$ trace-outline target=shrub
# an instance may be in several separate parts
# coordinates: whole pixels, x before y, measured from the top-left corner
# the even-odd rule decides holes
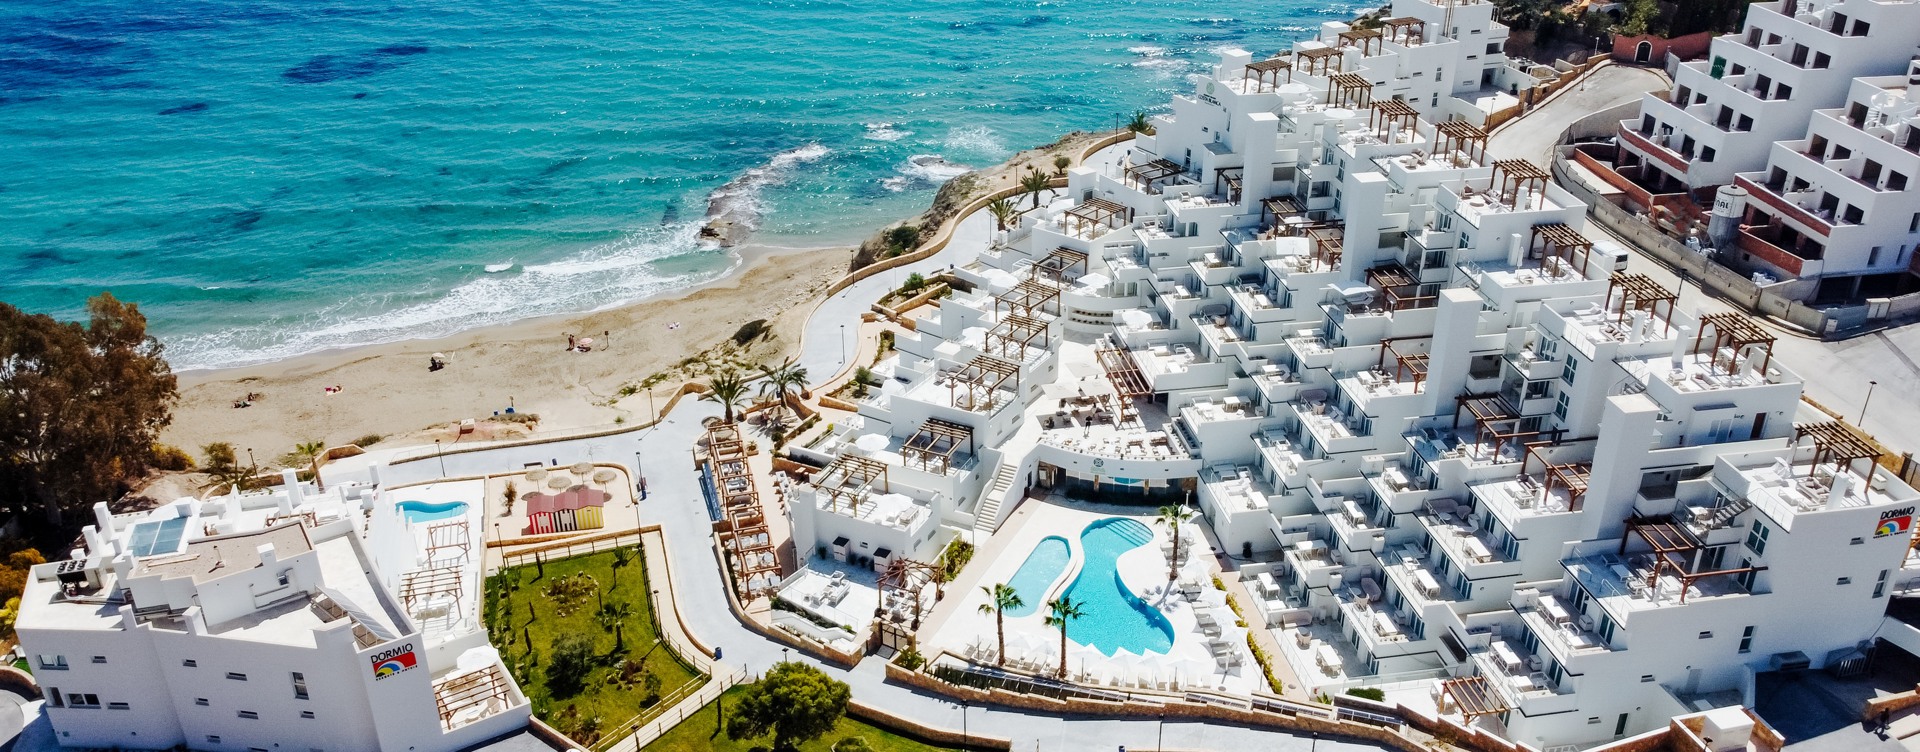
[[[177,447],[162,443],[155,443],[152,447],[152,464],[156,469],[173,472],[192,470],[196,464],[191,455]]]
[[[927,283],[925,277],[921,274],[916,272],[909,275],[899,289],[902,294],[912,294],[926,287]]]
[[[369,433],[355,439],[352,444],[359,447],[364,448],[377,444],[385,438],[382,434],[376,433]]]
[[[547,686],[555,696],[562,697],[570,696],[580,691],[593,667],[595,656],[595,648],[591,637],[577,632],[568,632],[553,639],[549,662],[546,671]]]
[[[871,752],[872,748],[863,737],[854,736],[840,739],[832,746],[832,752]]]
[[[1345,694],[1351,696],[1378,702],[1384,702],[1385,698],[1384,691],[1375,687],[1355,687],[1347,690]]]
[[[894,663],[910,671],[915,671],[925,664],[926,658],[915,648],[910,646],[905,650],[899,653],[894,659]]]
[[[885,236],[889,256],[897,256],[907,252],[918,246],[921,233],[919,227],[904,225],[889,230]]]

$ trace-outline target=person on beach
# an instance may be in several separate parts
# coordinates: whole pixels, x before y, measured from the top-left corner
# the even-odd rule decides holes
[[[576,339],[575,335],[569,333],[567,334],[568,344],[568,350],[573,351],[577,349]]]

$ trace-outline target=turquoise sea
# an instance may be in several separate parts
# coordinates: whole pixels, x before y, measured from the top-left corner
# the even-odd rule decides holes
[[[1364,5],[1284,0],[650,0],[638,2],[443,0],[397,3],[260,0],[10,0],[0,4],[0,299],[30,310],[77,316],[86,297],[104,289],[141,304],[179,369],[259,363],[323,349],[435,335],[537,315],[592,310],[716,277],[736,263],[731,254],[693,242],[711,192],[750,171],[763,171],[752,196],[767,211],[758,243],[799,247],[848,242],[921,207],[952,169],[915,167],[912,157],[936,155],[959,165],[985,166],[1074,129],[1112,128],[1117,114],[1154,108],[1225,45],[1266,54]]]

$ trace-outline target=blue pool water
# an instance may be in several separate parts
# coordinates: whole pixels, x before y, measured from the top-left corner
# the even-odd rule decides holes
[[[1095,648],[1109,656],[1122,649],[1138,654],[1170,651],[1174,637],[1172,624],[1163,614],[1128,590],[1122,582],[1115,564],[1121,554],[1152,542],[1152,530],[1134,519],[1108,518],[1093,522],[1080,534],[1085,563],[1065,594],[1080,604],[1085,615],[1069,624],[1068,637],[1074,642]]]
[[[1022,607],[1007,611],[1006,616],[1014,617],[1030,615],[1038,610],[1045,598],[1048,589],[1062,574],[1070,560],[1070,549],[1067,540],[1058,536],[1050,536],[1040,541],[1022,564],[1008,584],[1014,589],[1022,600]]]
[[[409,500],[398,502],[396,506],[408,522],[417,523],[459,517],[465,514],[468,505],[463,502],[455,502],[435,503]]]
[[[1158,108],[1223,46],[1242,46],[1264,56],[1374,3],[1294,0],[694,0],[613,3],[584,0],[422,0],[407,3],[276,0],[9,0],[0,4],[0,300],[34,311],[81,317],[85,297],[105,289],[140,305],[177,369],[237,365],[330,348],[442,334],[508,320],[590,309],[684,287],[725,273],[735,256],[694,241],[712,191],[753,169],[767,177],[746,199],[766,209],[760,242],[813,247],[847,242],[920,209],[953,168],[913,157],[936,156],[965,167],[986,166],[1073,129],[1114,128],[1115,114]]]

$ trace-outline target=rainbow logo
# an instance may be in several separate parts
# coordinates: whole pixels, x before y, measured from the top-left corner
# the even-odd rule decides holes
[[[1875,531],[1875,538],[1908,533],[1911,528],[1912,520],[1911,514],[1890,517],[1881,520]]]
[[[416,664],[416,657],[409,644],[404,652],[392,652],[375,658],[373,665],[373,672],[376,679],[380,679],[412,669]]]

